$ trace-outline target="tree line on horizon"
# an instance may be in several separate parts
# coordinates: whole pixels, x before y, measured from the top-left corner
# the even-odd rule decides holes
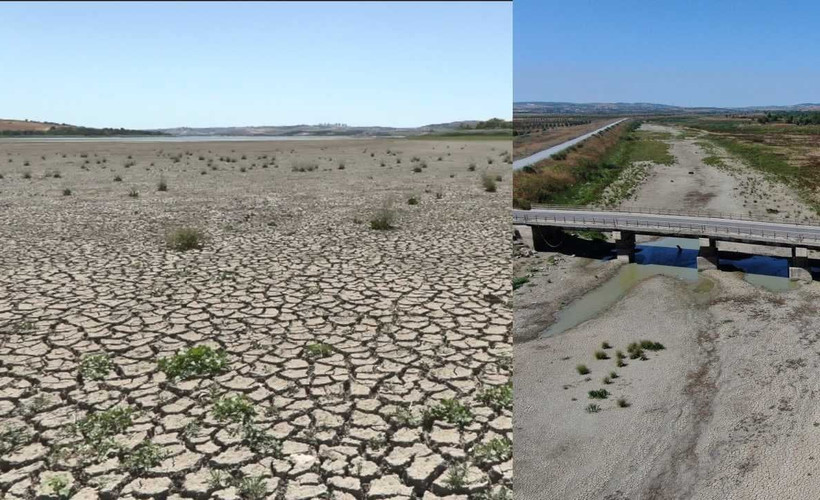
[[[164,133],[156,131],[136,130],[121,128],[95,128],[75,126],[61,126],[59,127],[53,127],[47,130],[0,130],[0,136],[132,136],[136,135],[159,136],[168,135]]]
[[[815,125],[820,124],[820,112],[808,111],[798,112],[800,111],[788,112],[782,111],[784,112],[768,112],[763,116],[757,118],[758,123],[764,124],[771,122],[779,122],[798,125]]]

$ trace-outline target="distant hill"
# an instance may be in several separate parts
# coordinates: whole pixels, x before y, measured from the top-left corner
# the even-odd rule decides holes
[[[498,119],[491,119],[486,121],[471,120],[432,124],[419,127],[405,128],[374,126],[349,126],[342,124],[299,125],[277,126],[217,127],[196,128],[192,127],[181,127],[156,130],[164,133],[177,136],[350,136],[354,137],[381,136],[415,136],[427,134],[452,133],[460,132],[473,134],[480,133],[497,133],[501,130],[511,129],[511,122]]]
[[[0,136],[103,136],[166,135],[156,131],[134,130],[119,128],[94,128],[78,126],[63,123],[43,122],[24,120],[0,119]]]
[[[820,110],[820,104],[809,103],[781,106],[783,105],[739,107],[685,107],[651,103],[625,103],[621,102],[609,103],[579,103],[535,101],[514,102],[513,109],[515,114],[574,114],[607,115],[667,114],[704,113],[726,113],[776,111],[815,111]]]
[[[39,122],[24,120],[0,119],[0,136],[112,136],[155,135],[188,136],[349,136],[357,137],[402,136],[418,136],[428,134],[467,134],[472,135],[479,134],[494,135],[511,132],[512,122],[494,118],[486,121],[470,120],[433,124],[412,128],[401,128],[376,126],[352,127],[342,124],[230,127],[207,127],[203,128],[185,127],[145,130],[134,130],[119,128],[93,128],[53,122]]]

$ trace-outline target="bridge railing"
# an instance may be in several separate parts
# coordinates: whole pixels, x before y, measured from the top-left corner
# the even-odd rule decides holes
[[[701,217],[705,217],[754,222],[771,222],[783,224],[814,226],[820,226],[820,219],[807,218],[800,220],[788,218],[767,216],[760,214],[748,215],[710,210],[670,209],[627,206],[602,209],[600,207],[577,205],[532,204],[532,209],[572,210],[629,213],[655,215],[671,215]]]
[[[657,230],[661,229],[677,233],[685,231],[692,235],[720,237],[721,235],[742,237],[752,240],[802,244],[820,245],[820,236],[814,236],[803,233],[788,231],[781,231],[761,230],[747,226],[716,225],[675,222],[628,220],[624,221],[613,217],[599,216],[534,214],[522,210],[519,214],[514,214],[514,223],[524,224],[541,222],[588,227],[592,229],[611,230],[631,230],[644,228]]]

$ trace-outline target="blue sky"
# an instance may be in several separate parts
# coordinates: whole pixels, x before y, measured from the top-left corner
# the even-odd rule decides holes
[[[731,1],[727,0],[697,1],[562,1],[516,0],[514,7],[514,96],[516,101],[533,100],[583,102],[652,102],[678,105],[731,106],[789,104],[820,101],[820,2],[798,1]]]
[[[120,4],[0,3],[0,117],[52,121],[99,127],[153,128],[183,126],[226,126],[329,123],[356,125],[412,126],[467,119],[510,118],[512,95],[512,5],[508,3],[315,3],[148,3]]]

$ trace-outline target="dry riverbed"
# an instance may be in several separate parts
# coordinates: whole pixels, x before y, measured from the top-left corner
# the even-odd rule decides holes
[[[510,142],[378,140],[220,143],[0,143],[0,429],[0,496],[4,498],[221,498],[481,498],[511,487],[511,324],[509,266],[509,165],[502,162]],[[184,226],[202,229],[206,238],[203,248],[181,252],[165,248],[165,233]],[[385,205],[395,217],[392,230],[372,230],[370,222]],[[503,176],[495,193],[485,192],[479,177],[483,173]]]
[[[670,145],[670,154],[675,157],[675,163],[671,165],[650,164],[648,177],[641,184],[630,199],[623,202],[622,207],[634,206],[686,210],[707,210],[749,216],[776,217],[787,221],[808,218],[817,218],[816,214],[789,188],[744,165],[742,161],[730,156],[722,149],[708,142],[706,133],[695,136],[684,134],[681,128],[644,123],[638,130],[670,134],[670,138],[663,141]]]
[[[820,389],[818,343],[820,286],[816,283],[786,292],[772,293],[743,281],[741,273],[704,272],[697,288],[665,276],[652,277],[631,289],[624,298],[596,317],[554,337],[519,343],[515,345],[515,490],[518,498],[584,499],[589,498],[633,499],[666,498],[812,498],[820,484],[820,469],[815,451],[820,443],[820,418],[813,400]],[[645,352],[647,360],[629,359],[628,344],[646,339],[664,344],[665,350]],[[566,281],[590,276],[581,265],[557,274]],[[605,400],[591,399],[588,392],[601,389],[609,391]],[[535,291],[526,287],[516,292],[516,303]],[[626,366],[617,366],[616,350],[624,352]],[[595,359],[595,351],[604,351],[608,359]],[[584,365],[591,371],[580,375],[576,365]],[[561,280],[541,287],[560,288]]]
[[[530,257],[519,250],[513,274],[530,280],[515,291],[514,376],[515,488],[517,499],[679,499],[814,498],[820,485],[820,458],[815,451],[820,443],[820,414],[814,401],[820,390],[818,343],[820,327],[820,284],[816,283],[777,293],[746,282],[741,273],[703,271],[693,283],[665,276],[653,276],[627,289],[622,297],[590,319],[552,337],[538,338],[561,310],[623,269],[620,264],[549,252]],[[631,204],[647,207],[714,210],[761,214],[771,207],[794,219],[810,212],[785,186],[770,182],[718,150],[703,151],[695,138],[680,137],[678,129],[651,129],[672,132],[671,151],[677,161],[672,167],[653,165]],[[631,358],[628,345],[645,339],[665,347]],[[721,155],[721,166],[702,162],[706,155]],[[617,352],[625,354],[620,367]]]

